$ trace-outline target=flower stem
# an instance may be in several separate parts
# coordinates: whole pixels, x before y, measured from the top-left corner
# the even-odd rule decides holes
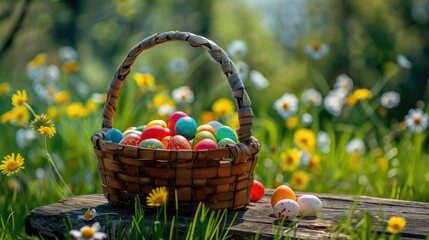
[[[26,102],[25,102],[22,104],[26,107],[28,108],[26,109],[30,109],[29,110],[33,115],[35,118],[37,115],[31,106]]]
[[[44,155],[45,153],[46,157],[54,170],[56,174],[59,178],[61,182],[66,188],[69,193],[73,196],[73,193],[65,182],[57,168],[56,165],[48,151],[47,144],[47,138],[45,135],[44,142],[44,151],[45,149]],[[62,190],[54,178],[54,175],[51,168],[51,174],[54,182],[59,191],[61,192],[64,197],[68,199],[69,198],[66,193]]]

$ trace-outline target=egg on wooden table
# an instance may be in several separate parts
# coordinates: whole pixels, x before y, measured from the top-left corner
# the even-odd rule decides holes
[[[322,202],[318,197],[313,195],[308,194],[306,195],[302,195],[302,196],[298,198],[297,202],[300,207],[300,215],[305,216],[318,216],[320,213],[323,207],[323,203]]]
[[[274,213],[274,215],[278,218],[284,219],[287,220],[291,220],[295,218],[299,215],[300,208],[297,202],[291,199],[283,199],[276,203],[273,209]]]

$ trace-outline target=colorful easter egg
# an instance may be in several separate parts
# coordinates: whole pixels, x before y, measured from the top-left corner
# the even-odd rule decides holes
[[[298,203],[296,201],[289,199],[283,199],[276,203],[273,209],[274,214],[277,218],[281,218],[287,220],[291,220],[295,218],[299,215],[299,211],[300,211]]]
[[[283,199],[290,199],[294,201],[296,201],[296,196],[293,190],[289,187],[285,185],[280,185],[274,190],[271,199],[271,206],[274,207],[276,203]]]
[[[165,128],[159,125],[154,125],[152,126],[144,128],[146,129],[142,132],[141,137],[141,141],[142,141],[149,138],[153,138],[157,139],[161,141],[166,135],[167,137],[167,133],[165,129]]]
[[[162,149],[164,148],[164,144],[159,140],[154,138],[149,138],[140,142],[138,146],[141,147],[151,149]]]
[[[254,180],[250,192],[250,201],[253,202],[257,202],[261,199],[262,199],[265,193],[265,189],[263,184],[260,182],[256,180]]]
[[[214,140],[210,139],[203,139],[197,143],[194,148],[194,150],[202,150],[207,149],[205,150],[213,149],[217,149],[217,144]]]
[[[163,143],[165,149],[169,148],[168,147],[169,140],[170,140],[172,136],[168,135],[164,137],[161,142]]]
[[[135,129],[130,129],[123,132],[124,137],[125,136],[132,133],[135,134],[139,135],[139,137],[142,133],[142,132]]]
[[[214,121],[211,121],[205,124],[212,126],[215,131],[216,131],[221,127],[224,125],[218,121],[212,120]]]
[[[149,127],[155,125],[159,125],[165,128],[167,127],[167,125],[165,121],[163,120],[153,120],[146,124],[146,127]]]
[[[140,136],[136,134],[131,133],[123,137],[119,144],[123,145],[134,146],[138,146],[138,145],[140,141]]]
[[[110,141],[114,143],[118,143],[122,140],[123,136],[122,132],[119,130],[115,128],[111,128],[107,133],[104,139],[106,141]]]
[[[214,135],[216,134],[216,131],[211,125],[205,124],[198,126],[197,130],[197,134],[202,131],[208,131]]]
[[[186,113],[180,111],[176,111],[171,114],[168,121],[168,127],[171,131],[171,132],[170,136],[171,134],[172,136],[176,135],[175,131],[175,127],[176,123],[180,118],[188,116]]]
[[[198,145],[198,141],[199,142],[204,139],[210,139],[214,141],[216,141],[216,139],[215,137],[211,132],[207,131],[200,131],[202,132],[198,132],[193,140],[192,145],[193,149],[197,143]]]
[[[143,132],[146,127],[146,125],[141,125],[137,127],[136,126],[136,130]]]
[[[181,135],[185,137],[186,139],[190,140],[194,138],[196,134],[197,129],[197,125],[196,121],[192,118],[188,116],[186,116],[181,118],[176,122],[175,126],[174,131],[176,134],[177,135]]]
[[[308,194],[309,195],[304,195],[298,198],[297,202],[300,207],[300,215],[305,216],[318,216],[320,213],[323,207],[322,201],[316,196]]]
[[[237,142],[237,137],[235,132],[231,127],[227,126],[222,126],[216,131],[216,135],[215,136],[217,141],[219,142],[221,139],[228,138],[232,139],[235,142]]]
[[[236,144],[236,142],[233,142],[235,141],[229,138],[225,138],[221,139],[218,143],[218,148],[224,148],[229,144]]]
[[[190,144],[188,140],[184,137],[180,135],[174,135],[176,136],[172,136],[168,142],[167,149],[177,150],[184,149],[190,150],[192,149]]]

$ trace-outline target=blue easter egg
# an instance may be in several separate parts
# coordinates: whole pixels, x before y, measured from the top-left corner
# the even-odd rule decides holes
[[[212,120],[214,121],[211,121],[205,124],[212,126],[215,131],[216,131],[221,127],[224,125],[218,121]]]
[[[176,123],[174,129],[175,133],[184,137],[189,140],[193,139],[195,137],[197,130],[197,125],[196,121],[192,118],[188,116],[187,116],[180,118]]]
[[[110,141],[114,143],[118,143],[122,140],[123,136],[122,132],[119,130],[115,128],[111,128],[107,133],[104,139],[106,141]]]

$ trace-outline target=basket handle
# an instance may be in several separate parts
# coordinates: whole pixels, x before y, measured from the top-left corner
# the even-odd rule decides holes
[[[116,103],[125,79],[129,73],[130,69],[136,58],[142,51],[153,47],[159,44],[174,40],[183,41],[187,42],[193,47],[199,47],[207,51],[213,59],[221,65],[221,69],[227,78],[232,91],[237,103],[239,126],[237,133],[239,142],[244,143],[250,141],[252,134],[252,127],[253,113],[251,107],[251,101],[240,78],[239,74],[234,64],[223,49],[218,46],[212,41],[201,36],[187,32],[169,31],[171,32],[158,33],[144,39],[132,48],[126,57],[125,57],[114,75],[107,93],[107,100],[104,106],[102,126],[105,129],[111,129],[113,126],[113,121],[116,108]]]

